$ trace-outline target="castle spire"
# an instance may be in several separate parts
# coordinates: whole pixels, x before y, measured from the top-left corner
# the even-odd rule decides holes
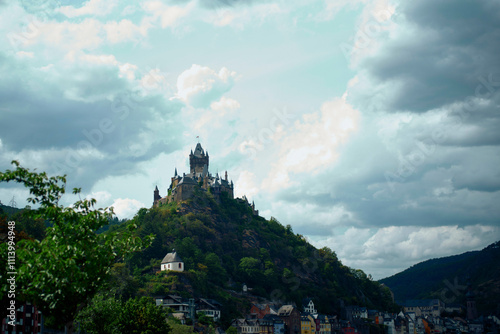
[[[476,306],[475,295],[472,289],[472,285],[471,282],[470,277],[468,277],[467,282],[467,288],[468,292],[466,293],[467,309],[467,319],[469,320],[473,320],[477,318],[477,310]]]
[[[228,181],[228,174],[226,169],[225,174],[225,181]]]
[[[159,190],[156,184],[154,192],[154,202],[153,204],[162,198],[161,197],[159,194]]]
[[[175,170],[174,177],[178,176],[177,168],[175,168]]]

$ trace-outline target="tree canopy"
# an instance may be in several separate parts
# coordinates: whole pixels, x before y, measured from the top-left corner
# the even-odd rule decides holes
[[[12,161],[17,169],[0,172],[0,182],[18,182],[28,188],[31,196],[26,200],[39,208],[27,211],[27,215],[36,220],[43,219],[48,226],[43,239],[24,239],[17,242],[16,258],[17,256],[16,300],[33,302],[45,314],[51,315],[64,323],[67,331],[72,332],[74,317],[107,282],[113,262],[135,251],[143,249],[151,244],[153,236],[149,235],[142,239],[135,235],[136,226],[132,224],[119,232],[100,234],[95,232],[108,224],[113,215],[113,208],[96,208],[96,199],[80,199],[71,206],[65,207],[58,203],[65,192],[66,176],[49,176],[44,172],[38,173],[22,167],[17,161]],[[7,286],[3,283],[0,289],[2,299],[6,298]],[[7,253],[6,249],[1,249],[0,257],[5,257]],[[72,194],[79,195],[82,189],[74,189]],[[4,242],[0,247],[7,248]]]
[[[168,334],[171,328],[167,321],[167,311],[161,306],[156,306],[152,299],[145,297],[128,299],[125,303],[113,296],[108,298],[103,295],[97,295],[90,304],[85,307],[78,315],[76,320],[79,325],[79,329],[90,334],[117,334],[121,333],[140,334]]]

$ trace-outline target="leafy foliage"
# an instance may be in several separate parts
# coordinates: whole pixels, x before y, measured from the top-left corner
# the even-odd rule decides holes
[[[168,334],[170,331],[170,326],[167,322],[167,314],[163,307],[156,306],[153,300],[149,298],[143,297],[139,299],[135,298],[131,298],[124,302],[113,297],[106,298],[102,295],[97,295],[90,304],[79,313],[76,321],[79,323],[80,329],[89,334],[117,334],[121,333],[142,334]]]
[[[145,297],[138,299],[128,299],[123,305],[122,311],[118,318],[118,327],[120,333],[141,334],[168,334],[170,329],[168,324],[166,311],[161,307],[155,305],[152,299]]]
[[[194,333],[192,326],[182,325],[178,320],[174,319],[169,319],[168,321],[169,327],[170,325],[171,330],[170,334],[190,334]]]
[[[95,209],[96,199],[77,200],[70,208],[58,204],[65,191],[66,178],[62,176],[48,177],[46,173],[32,172],[13,161],[16,169],[0,173],[0,181],[7,182],[15,181],[24,184],[29,190],[32,197],[28,198],[28,202],[39,207],[39,209],[27,211],[28,218],[45,221],[49,227],[45,231],[45,236],[42,240],[32,239],[20,240],[17,244],[17,287],[22,299],[35,303],[44,312],[66,323],[67,328],[71,333],[73,320],[78,311],[103,287],[108,280],[112,264],[118,259],[132,252],[142,249],[151,243],[152,236],[146,236],[143,240],[134,235],[135,225],[130,224],[119,232],[100,234],[95,232],[109,223],[113,213],[111,208]],[[6,255],[5,244],[1,244],[1,257]],[[6,286],[2,285],[2,298],[5,298]],[[73,194],[79,194],[81,189],[74,189]]]

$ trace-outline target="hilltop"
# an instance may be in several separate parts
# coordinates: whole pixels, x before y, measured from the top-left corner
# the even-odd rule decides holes
[[[0,203],[0,214],[3,214],[12,215],[16,213],[20,212],[24,209],[19,209],[15,207],[10,206]]]
[[[303,236],[294,233],[290,225],[284,226],[274,218],[267,220],[257,215],[249,204],[223,195],[216,201],[210,193],[197,190],[193,196],[185,201],[159,205],[149,209],[141,209],[133,219],[141,236],[152,233],[156,235],[153,245],[128,260],[125,266],[136,277],[128,276],[128,282],[135,282],[135,292],[130,291],[130,285],[122,287],[123,291],[147,295],[178,294],[185,296],[213,298],[224,304],[227,317],[234,317],[246,310],[250,301],[261,300],[281,302],[292,302],[300,306],[304,297],[312,298],[320,312],[329,313],[340,312],[341,305],[358,305],[387,311],[393,306],[389,291],[360,270],[349,268],[339,261],[334,251],[327,248],[317,249],[307,242]],[[181,273],[158,272],[161,259],[174,248],[184,262],[186,271]],[[251,289],[250,293],[242,294],[241,289],[244,283]]]
[[[394,294],[396,300],[402,302],[411,299],[437,298],[446,303],[454,303],[465,304],[465,295],[467,291],[467,283],[469,282],[476,296],[478,311],[485,315],[500,312],[500,240],[479,251],[472,251],[457,255],[430,260],[419,263],[397,274],[379,281],[389,287]]]

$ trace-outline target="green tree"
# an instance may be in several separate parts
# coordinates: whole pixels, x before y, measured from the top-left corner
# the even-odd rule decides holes
[[[170,332],[170,328],[167,322],[167,312],[160,306],[156,306],[151,298],[143,297],[140,299],[128,299],[123,305],[123,307],[118,319],[118,328],[120,333],[139,334],[167,334]]]
[[[169,318],[168,323],[171,329],[170,334],[190,334],[194,333],[193,330],[192,326],[182,325],[178,320],[174,319],[170,319]]]
[[[249,283],[254,284],[261,279],[263,275],[260,269],[260,260],[252,257],[245,257],[240,260],[239,269],[240,273],[241,271],[242,279]]]
[[[118,321],[120,313],[121,313],[122,305],[121,301],[114,298],[115,297],[107,298],[101,294],[97,294],[94,298],[78,315],[74,321],[79,324],[79,329],[89,334],[118,334]]]
[[[207,326],[209,325],[213,325],[213,319],[209,317],[205,314],[201,312],[200,312],[198,313],[197,314],[197,320],[199,324]]]
[[[222,267],[220,259],[215,253],[208,253],[205,257],[205,262],[208,269],[208,275],[211,280],[222,284],[226,281],[227,277],[226,270]]]
[[[43,219],[51,226],[45,231],[46,235],[43,240],[22,240],[17,243],[17,290],[23,300],[33,302],[45,313],[53,316],[60,321],[64,322],[66,331],[72,334],[74,317],[106,283],[113,263],[118,259],[132,252],[142,249],[151,243],[153,235],[142,240],[134,235],[135,226],[131,224],[122,232],[97,234],[96,231],[108,224],[113,214],[112,208],[95,209],[96,199],[79,200],[69,207],[60,206],[59,201],[65,192],[66,176],[48,177],[46,173],[31,172],[16,161],[12,161],[17,169],[0,172],[0,182],[19,182],[29,189],[30,194],[29,203],[39,206],[37,210],[31,210],[29,214],[34,219]],[[8,253],[5,249],[0,249],[1,257]],[[81,189],[74,189],[73,194],[79,194]],[[4,296],[6,290],[3,286],[0,290]]]
[[[81,330],[90,334],[117,334],[121,333],[138,334],[154,334],[152,333],[166,334],[170,333],[171,328],[167,321],[167,311],[160,306],[156,306],[154,302],[151,298],[143,297],[140,299],[130,299],[125,302],[123,302],[113,296],[106,298],[102,295],[98,295],[78,314],[76,321],[79,325]]]
[[[237,334],[237,329],[235,327],[231,326],[226,330],[226,334]]]
[[[129,270],[125,263],[113,263],[110,274],[110,282],[111,288],[115,295],[119,296],[123,299],[128,299],[135,296],[134,295],[139,287],[139,283],[137,279],[131,275]]]

